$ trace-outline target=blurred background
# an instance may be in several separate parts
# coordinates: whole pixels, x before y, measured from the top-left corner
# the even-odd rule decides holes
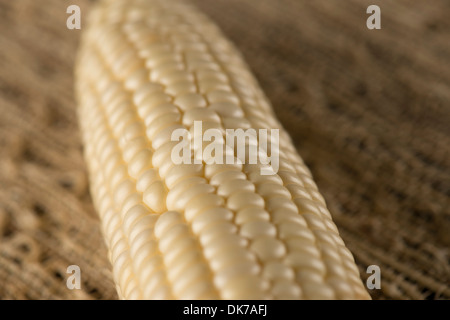
[[[191,0],[217,23],[243,54],[271,102],[279,119],[291,135],[299,152],[311,170],[345,242],[354,255],[364,281],[371,275],[365,272],[369,264],[381,267],[381,290],[368,290],[374,299],[450,299],[450,2],[443,0],[423,1],[337,0]],[[85,26],[84,22],[94,1],[80,0],[16,0],[0,0],[0,299],[113,299],[117,297],[97,216],[91,202],[76,115],[76,105],[73,92],[73,68],[80,34]],[[81,267],[82,290],[68,290],[66,286],[66,267],[73,264]],[[82,30],[67,30],[67,7],[72,4],[80,5],[82,17]],[[368,30],[366,8],[373,3],[381,7],[381,30]]]

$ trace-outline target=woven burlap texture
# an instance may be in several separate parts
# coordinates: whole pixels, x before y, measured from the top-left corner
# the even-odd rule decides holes
[[[240,49],[270,100],[280,120],[291,135],[301,155],[311,170],[344,240],[354,255],[364,281],[369,277],[365,269],[370,265],[379,265],[381,270],[381,290],[368,290],[374,299],[450,299],[450,68],[450,5],[448,1],[436,0],[431,5],[425,1],[305,0],[192,0],[213,19]],[[76,115],[76,105],[73,93],[73,67],[81,30],[66,29],[67,5],[74,4],[81,6],[82,27],[93,1],[25,0],[16,1],[0,0],[0,299],[117,299],[106,250],[90,195]],[[366,8],[371,4],[379,4],[382,14],[382,30],[368,30]],[[81,267],[82,290],[70,290],[66,287],[67,267],[74,264]]]

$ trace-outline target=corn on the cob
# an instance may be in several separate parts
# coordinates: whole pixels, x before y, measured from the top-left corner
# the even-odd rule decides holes
[[[364,299],[369,297],[362,284],[353,257],[343,242],[310,173],[298,155],[289,137],[276,119],[269,103],[240,55],[210,20],[183,1],[161,0],[116,0],[100,2],[90,15],[88,30],[84,31],[76,71],[76,89],[79,102],[79,114],[94,203],[99,213],[113,268],[114,277],[120,297],[128,299]],[[262,175],[258,164],[173,164],[170,153],[176,143],[170,140],[174,129],[192,129],[195,120],[201,120],[205,128],[217,128],[222,133],[231,128],[280,128],[279,156],[280,170],[274,175]]]

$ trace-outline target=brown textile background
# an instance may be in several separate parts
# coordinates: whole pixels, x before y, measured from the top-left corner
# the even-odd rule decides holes
[[[406,0],[386,1],[344,0],[192,0],[216,22],[243,53],[273,105],[279,118],[291,135],[321,190],[344,240],[354,254],[364,282],[368,265],[379,265],[381,269],[381,290],[370,290],[373,299],[450,299],[450,2],[444,0],[422,1]],[[66,7],[71,4],[80,5],[84,20],[93,1],[29,0],[0,0],[0,299],[113,299],[117,297],[97,217],[91,202],[77,123],[73,90],[73,67],[80,31],[66,29]],[[371,4],[381,5],[383,29],[370,31],[366,27],[366,7]],[[73,263],[81,267],[82,290],[68,290],[65,284],[67,267]]]

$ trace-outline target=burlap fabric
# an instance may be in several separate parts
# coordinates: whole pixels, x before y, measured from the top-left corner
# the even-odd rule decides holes
[[[378,265],[381,269],[381,290],[370,290],[373,299],[450,299],[450,293],[450,41],[450,2],[442,0],[425,1],[305,0],[193,0],[196,4],[214,20],[243,53],[316,180],[343,238],[354,255],[365,282],[367,265]],[[97,217],[91,201],[76,116],[73,88],[73,67],[80,31],[66,29],[66,8],[70,3],[81,6],[83,20],[93,1],[27,0],[0,0],[0,299],[113,299],[117,297]],[[366,8],[371,4],[379,4],[382,14],[382,30],[366,29]],[[73,264],[81,267],[82,290],[68,290],[65,283],[67,266]]]

